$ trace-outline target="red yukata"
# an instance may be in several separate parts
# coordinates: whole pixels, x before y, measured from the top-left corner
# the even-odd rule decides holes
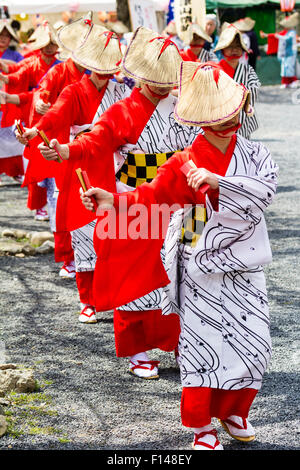
[[[10,94],[21,94],[20,106],[9,104],[3,106],[3,116],[1,124],[2,127],[13,126],[15,119],[19,119],[25,123],[25,125],[29,125],[29,116],[33,95],[30,91],[34,89],[42,78],[57,61],[55,57],[49,65],[42,59],[41,52],[39,53],[22,61],[16,65],[12,64],[8,68],[14,72],[8,74],[9,82],[5,87],[5,91]],[[35,184],[28,186],[28,200],[27,205],[30,210],[40,209],[46,205],[47,201],[47,196],[45,188],[40,188]],[[19,156],[20,161],[22,162],[22,156]]]
[[[70,134],[70,130],[73,125],[82,125],[91,123],[101,102],[107,87],[107,84],[99,92],[90,79],[88,75],[84,74],[83,79],[65,87],[54,104],[49,110],[36,124],[37,129],[42,130],[48,135],[54,136],[59,134],[61,143],[65,143],[69,142]],[[35,166],[34,164],[36,178],[40,180],[44,178],[50,167],[50,172],[55,175],[56,183],[60,190],[59,199],[63,198],[64,192],[63,188],[69,180],[70,176],[70,165],[73,172],[74,170],[73,165],[68,162],[59,163],[46,161],[38,151],[35,155]],[[61,204],[58,204],[56,215],[56,231],[54,232],[55,242],[55,262],[66,261],[66,255],[72,251],[70,231],[60,230],[65,216],[64,210],[61,209]],[[93,305],[92,298],[93,272],[76,272],[76,279],[81,302],[87,304]],[[74,253],[71,258],[74,259]]]
[[[48,91],[49,95],[48,102],[53,105],[61,92],[66,86],[81,80],[85,70],[80,71],[70,58],[66,62],[60,63],[52,67],[40,81],[38,90],[33,95],[33,99],[31,105],[29,120],[29,126],[31,127],[42,117],[35,109],[35,105],[38,96],[42,96],[43,91]],[[36,185],[36,183],[46,178],[55,176],[55,171],[56,165],[43,159],[37,147],[41,139],[37,137],[31,141],[29,146],[25,147],[24,153],[24,157],[29,160],[25,175],[23,186],[29,185],[29,188]],[[64,261],[68,264],[74,257],[71,245],[71,238],[69,233],[63,231],[62,233],[55,231],[55,262]],[[64,126],[59,126],[56,130],[56,134],[47,133],[41,126],[39,129],[44,130],[49,139],[55,137],[60,141],[64,143],[69,141],[68,130],[63,130]],[[31,208],[29,199],[27,207]],[[62,113],[57,121],[60,122]]]

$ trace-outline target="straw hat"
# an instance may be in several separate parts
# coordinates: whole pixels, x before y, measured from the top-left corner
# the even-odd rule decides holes
[[[15,39],[18,43],[19,41],[19,39],[16,33],[13,28],[12,29],[11,22],[7,19],[0,19],[0,35],[4,29],[5,28],[6,28],[8,32],[9,32],[13,39]]]
[[[112,74],[119,71],[119,66],[115,64],[120,62],[122,58],[122,55],[120,47],[119,39],[116,33],[109,31],[101,26],[93,24],[83,43],[75,50],[73,52],[71,56],[75,62],[84,67],[97,73],[104,74]]]
[[[107,29],[108,29],[116,33],[117,34],[124,34],[129,32],[129,30],[128,28],[123,22],[119,21],[111,22],[113,21],[108,21],[106,24]]]
[[[165,29],[165,33],[172,35],[177,35],[177,31],[176,24],[174,20],[171,20],[167,25]]]
[[[78,47],[83,42],[87,35],[92,25],[92,19],[93,13],[89,11],[86,17],[82,17],[75,21],[59,29],[57,34],[58,40],[59,45],[64,49],[71,52]]]
[[[211,43],[214,41],[212,39],[199,24],[195,23],[191,23],[188,28],[185,35],[184,42],[188,44],[192,42],[194,34],[198,36],[208,42]]]
[[[233,24],[238,30],[242,32],[246,32],[251,31],[254,27],[256,23],[255,20],[251,19],[250,17],[246,17],[235,22]]]
[[[279,24],[285,28],[293,28],[297,26],[299,21],[299,14],[300,13],[296,12],[295,13],[289,16],[286,16]]]
[[[249,51],[243,39],[242,33],[232,24],[227,24],[224,28],[220,35],[218,42],[214,50],[215,52],[223,49],[230,46],[230,45],[234,40],[236,36],[238,36],[241,44],[242,49],[247,52],[249,52]]]
[[[179,80],[179,67],[182,61],[179,51],[176,45],[168,38],[160,36],[152,30],[141,26],[135,32],[127,48],[121,64],[121,69],[123,74],[137,81],[151,85],[164,87],[177,85]]]
[[[237,115],[244,107],[247,115],[252,115],[253,111],[250,107],[250,92],[246,89],[244,85],[237,83],[216,64],[211,62],[201,64],[194,62],[182,62],[180,72],[180,88],[179,99],[175,109],[175,119],[182,124],[196,126],[208,126],[222,124]]]
[[[41,49],[46,46],[51,42],[58,45],[58,42],[56,33],[54,29],[48,21],[44,21],[34,32],[30,37],[28,41],[28,42],[31,46],[31,50],[36,50]]]

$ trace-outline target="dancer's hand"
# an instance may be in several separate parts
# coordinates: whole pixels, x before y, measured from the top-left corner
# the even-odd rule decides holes
[[[9,82],[9,78],[5,75],[0,72],[0,81],[1,81],[6,84],[10,83]]]
[[[212,189],[218,189],[219,185],[219,182],[217,176],[204,168],[193,168],[188,172],[187,176],[187,180],[188,186],[192,187],[195,191],[198,191],[201,185],[204,184],[208,184],[211,188]]]
[[[6,99],[7,93],[2,91],[0,91],[0,105],[3,104],[5,104],[7,102]]]
[[[43,100],[39,99],[38,99],[35,105],[36,112],[42,115],[46,114],[47,112],[51,106],[51,104],[49,103],[45,104]]]
[[[59,157],[57,152],[59,152],[60,156],[61,156],[62,160],[68,160],[69,158],[69,149],[67,144],[62,144],[62,145],[56,140],[58,139],[52,139],[50,142],[50,148],[43,143],[39,144],[38,147],[42,155],[46,160],[51,161],[58,161]]]
[[[17,129],[15,131],[15,135],[17,139],[21,144],[26,145],[28,144],[29,140],[30,140],[37,136],[37,130],[34,126],[33,128],[25,128],[25,132],[21,135]]]
[[[8,73],[9,69],[8,71],[8,67],[4,60],[0,60],[0,70],[4,72],[4,73]]]
[[[108,210],[113,208],[114,203],[114,199],[113,194],[105,190],[98,188],[91,188],[85,192],[80,187],[80,195],[82,202],[86,209],[93,211],[94,207],[92,199],[92,195],[98,205],[98,209],[99,208],[103,210]]]

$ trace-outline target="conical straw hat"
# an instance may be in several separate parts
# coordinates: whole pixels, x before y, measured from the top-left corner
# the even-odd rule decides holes
[[[209,126],[221,124],[231,119],[235,116],[246,106],[246,112],[250,113],[248,98],[251,95],[245,86],[237,83],[216,64],[211,62],[201,64],[194,62],[183,62],[181,65],[179,99],[175,109],[175,116],[176,120],[185,125],[200,126]]]
[[[14,39],[18,42],[19,42],[19,39],[16,33],[13,28],[12,29],[11,22],[7,19],[0,19],[0,33],[2,32],[5,27],[7,30],[13,38]]]
[[[135,32],[127,48],[121,64],[121,69],[123,74],[140,82],[155,86],[174,86],[178,84],[179,78],[179,68],[182,61],[178,48],[169,38],[163,37],[151,30],[141,26]]]
[[[188,28],[184,36],[184,42],[188,44],[192,42],[194,34],[198,36],[208,42],[211,43],[214,41],[212,39],[199,24],[195,23],[191,23]]]
[[[116,65],[121,62],[122,56],[119,39],[116,33],[109,31],[101,26],[93,24],[85,40],[81,46],[75,50],[73,52],[71,57],[75,62],[84,67],[97,73],[104,74],[112,74],[119,71],[119,65]]]
[[[299,13],[297,12],[293,14],[284,18],[279,24],[285,28],[292,28],[297,26],[299,21]]]
[[[176,24],[174,20],[171,20],[167,25],[165,29],[165,32],[168,34],[173,35],[177,35],[177,31]]]
[[[118,34],[124,34],[129,32],[129,30],[127,26],[122,22],[121,21],[117,21],[113,22],[110,21],[105,24],[106,28]]]
[[[66,50],[70,52],[74,50],[82,44],[92,26],[92,16],[94,15],[90,11],[86,16],[79,19],[67,25],[60,29],[57,34],[58,40],[59,45]]]
[[[238,30],[242,32],[246,32],[251,31],[254,27],[256,22],[252,19],[250,17],[246,17],[235,22],[233,24]]]
[[[236,36],[238,36],[241,44],[242,49],[247,52],[249,52],[249,51],[245,44],[243,40],[242,33],[232,24],[228,24],[223,30],[220,35],[219,40],[214,50],[215,52],[223,49],[230,46],[230,45],[234,40]]]
[[[39,26],[38,26],[34,33],[29,38],[28,42],[31,46],[31,50],[36,50],[41,49],[46,46],[51,42],[58,45],[58,42],[56,33],[54,29],[51,24],[47,21],[45,21]]]

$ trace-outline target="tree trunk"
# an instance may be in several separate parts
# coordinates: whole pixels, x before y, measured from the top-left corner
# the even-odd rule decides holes
[[[131,29],[130,17],[129,13],[128,0],[116,0],[117,6],[117,16],[118,20],[122,21],[129,29],[130,31]]]

